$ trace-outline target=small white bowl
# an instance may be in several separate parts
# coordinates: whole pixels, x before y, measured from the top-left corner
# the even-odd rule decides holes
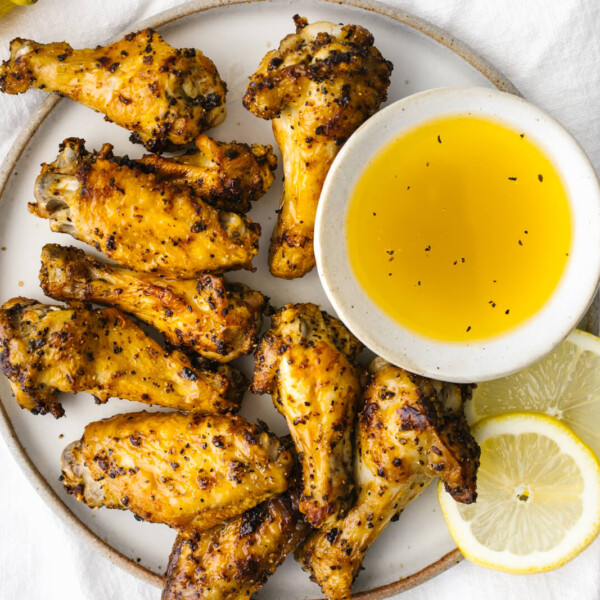
[[[392,363],[422,375],[454,382],[477,382],[501,377],[529,366],[554,349],[579,322],[592,301],[600,279],[600,187],[595,172],[585,153],[568,131],[549,115],[520,97],[490,89],[473,87],[434,89],[405,98],[383,109],[362,125],[345,144],[331,167],[320,198],[315,227],[315,251],[319,275],[324,288],[339,317],[368,348]],[[390,317],[370,299],[355,277],[349,258],[346,237],[347,211],[351,194],[368,161],[389,142],[420,123],[445,116],[466,114],[491,118],[527,135],[549,158],[559,174],[566,189],[572,218],[572,248],[559,284],[545,305],[527,321],[501,335],[471,342],[445,342],[423,337],[407,329]]]

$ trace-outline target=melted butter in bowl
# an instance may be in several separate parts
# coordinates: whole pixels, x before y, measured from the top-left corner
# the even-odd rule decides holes
[[[360,284],[371,299],[396,321],[419,334],[440,340],[459,341],[489,338],[517,326],[540,310],[549,299],[564,271],[571,245],[571,220],[566,191],[556,170],[548,158],[524,133],[513,130],[497,121],[470,116],[447,116],[421,124],[392,140],[371,159],[360,176],[349,201],[346,230],[348,250],[352,267]]]
[[[600,187],[593,166],[572,136],[556,120],[520,97],[485,88],[440,88],[407,97],[381,110],[358,129],[345,144],[330,169],[319,202],[315,232],[315,252],[320,280],[339,317],[368,348],[392,363],[422,375],[453,382],[475,382],[504,376],[531,365],[557,346],[580,321],[594,297],[600,278]]]

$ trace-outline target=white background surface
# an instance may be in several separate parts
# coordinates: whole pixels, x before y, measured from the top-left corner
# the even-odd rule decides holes
[[[600,166],[600,4],[595,0],[424,0],[387,0],[393,4],[427,19],[469,44],[507,76],[527,98],[544,108],[570,129],[588,153],[598,171]],[[0,440],[0,600],[159,600],[160,591],[127,574],[76,539],[35,493],[14,462],[4,444]],[[0,21],[0,58],[8,57],[8,43],[14,36],[29,37],[42,41],[67,40],[75,47],[94,45],[145,18],[180,3],[174,0],[39,0],[38,5],[27,9],[17,9]],[[402,600],[512,598],[597,600],[600,596],[600,540],[585,552],[559,571],[536,576],[513,577],[481,569],[465,562],[427,583],[402,595]],[[17,97],[0,97],[0,161],[4,158],[14,139],[44,95],[40,93],[30,93]]]

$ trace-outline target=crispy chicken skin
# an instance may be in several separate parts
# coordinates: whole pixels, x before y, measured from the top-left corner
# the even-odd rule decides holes
[[[197,49],[174,49],[154,30],[147,29],[131,34],[109,46],[78,50],[72,48],[65,42],[42,44],[26,39],[16,38],[10,43],[11,57],[0,68],[0,91],[12,94],[22,93],[33,87],[50,92],[57,92],[106,115],[107,119],[133,132],[130,140],[144,144],[149,151],[157,151],[188,144],[201,132],[222,122],[226,113],[225,105],[226,85],[221,79],[214,64]]]
[[[313,233],[317,206],[322,187],[330,165],[345,141],[364,121],[377,111],[386,97],[392,66],[373,45],[373,36],[365,29],[357,25],[338,25],[328,22],[316,22],[308,25],[307,20],[295,15],[296,33],[285,36],[278,49],[267,53],[252,77],[243,100],[245,107],[258,117],[271,120],[275,138],[282,154],[285,180],[278,220],[271,239],[269,262],[273,276],[289,279],[301,277],[314,268]]]
[[[250,354],[256,346],[262,322],[262,313],[266,307],[266,298],[259,292],[239,283],[228,284],[220,277],[205,272],[196,279],[181,280],[165,278],[106,264],[87,255],[80,249],[48,243],[42,250],[40,277],[40,284],[45,294],[57,300],[78,300],[113,306],[133,315],[159,330],[172,347],[186,346],[206,358],[220,362],[228,362],[243,354]]]
[[[288,487],[288,476],[293,466],[293,456],[272,434],[236,415],[194,415],[175,412],[157,413],[140,412],[119,415],[87,425],[82,438],[66,447],[62,455],[62,481],[67,490],[92,508],[105,507],[132,511],[137,517],[150,522],[163,523],[189,535],[209,529],[225,520],[240,514],[268,499],[284,492]]]
[[[176,350],[168,353],[128,318],[114,308],[94,309],[84,303],[72,302],[66,308],[47,305],[25,298],[13,298],[0,307],[0,366],[10,381],[13,392],[20,406],[36,414],[52,413],[57,418],[63,416],[64,410],[57,398],[57,392],[90,392],[98,402],[106,402],[111,396],[188,411],[208,413],[231,411],[238,408],[244,388],[242,374],[225,365],[215,372],[194,367],[186,355]]]
[[[195,140],[196,149],[182,155],[169,158],[153,155],[144,156],[139,162],[153,167],[158,178],[179,185],[188,185],[201,200],[223,210],[245,214],[251,207],[251,203],[264,195],[272,184],[277,166],[277,159],[271,146],[258,144],[226,143],[216,141],[205,135],[199,135]]]
[[[158,179],[151,169],[128,159],[112,156],[112,146],[106,143],[99,152],[86,152],[83,139],[71,138],[62,143],[56,162],[44,164],[35,184],[36,203],[29,203],[29,210],[37,216],[49,219],[52,231],[63,232],[92,245],[106,256],[131,269],[177,278],[192,278],[204,271],[220,272],[242,268],[252,269],[252,257],[257,254],[260,226],[235,213],[221,211],[196,198],[189,187],[179,187]]]
[[[303,493],[299,504],[309,523],[316,527],[332,522],[341,517],[352,501],[352,445],[351,436],[360,393],[358,373],[352,362],[363,347],[340,322],[323,312],[314,304],[288,304],[272,317],[271,329],[263,336],[257,351],[252,389],[255,393],[271,393],[276,407],[286,420],[302,465]]]
[[[294,501],[288,493],[269,500],[209,530],[191,537],[178,536],[169,560],[162,600],[242,600],[251,597],[253,593],[262,587],[286,557],[308,534],[309,528],[302,518]]]
[[[331,600],[350,599],[351,587],[369,547],[391,521],[436,477],[440,477],[451,495],[459,502],[470,503],[475,501],[476,475],[479,463],[479,448],[470,433],[462,412],[462,404],[470,395],[470,388],[431,380],[411,374],[380,359],[376,359],[368,366],[373,375],[364,395],[362,409],[359,415],[355,461],[355,475],[359,497],[346,516],[327,529],[312,534],[296,553],[297,559],[321,587],[325,595]]]

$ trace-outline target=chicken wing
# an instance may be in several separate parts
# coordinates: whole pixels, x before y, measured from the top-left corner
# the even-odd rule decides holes
[[[100,152],[86,152],[83,139],[69,138],[61,145],[60,153],[54,163],[44,165],[35,185],[36,203],[29,203],[29,211],[40,217],[49,219],[52,231],[68,233],[77,239],[90,244],[110,258],[131,269],[177,278],[192,278],[204,271],[223,271],[242,268],[250,269],[253,256],[257,254],[260,226],[237,214],[217,210],[194,196],[190,188],[175,186],[158,179],[151,169],[128,159],[115,157],[109,144],[105,144]]]
[[[220,77],[214,64],[197,49],[174,49],[154,30],[147,29],[131,34],[109,46],[78,50],[65,43],[40,44],[31,40],[16,38],[10,43],[11,57],[0,68],[0,91],[12,94],[22,93],[33,87],[50,92],[57,92],[106,115],[107,119],[133,132],[130,140],[144,144],[149,151],[157,151],[188,144],[201,132],[222,122],[226,114],[225,104],[226,86]]]
[[[269,262],[272,275],[287,279],[302,277],[314,267],[313,234],[317,206],[322,187],[330,165],[345,141],[364,121],[377,111],[386,97],[392,66],[373,45],[373,36],[365,29],[357,25],[337,25],[327,22],[316,22],[308,25],[306,19],[295,15],[296,33],[282,39],[279,49],[268,52],[252,77],[243,101],[245,107],[258,117],[271,120],[275,138],[282,154],[285,180],[278,220],[271,239]]]
[[[374,377],[366,390],[358,422],[355,474],[359,497],[346,516],[327,529],[315,533],[297,550],[296,557],[319,585],[330,600],[348,599],[351,595],[351,585],[359,570],[367,550],[392,519],[396,516],[436,477],[440,477],[451,495],[459,502],[470,503],[476,499],[475,487],[479,458],[479,447],[471,435],[462,411],[462,403],[470,394],[470,387],[442,383],[411,374],[380,359],[376,359],[368,366]]]
[[[104,507],[131,511],[139,518],[150,522],[163,523],[189,535],[209,529],[225,520],[240,514],[268,499],[284,492],[288,487],[288,477],[293,466],[293,456],[272,434],[236,415],[192,415],[175,412],[157,413],[140,412],[119,415],[87,425],[82,438],[66,447],[62,456],[62,481],[67,490],[92,508]]]
[[[98,402],[106,402],[110,396],[194,412],[223,412],[237,409],[245,386],[243,375],[224,364],[215,372],[195,368],[185,354],[176,350],[168,353],[129,319],[114,308],[96,310],[83,303],[74,302],[65,308],[47,305],[25,298],[14,298],[0,307],[0,366],[10,382],[18,404],[36,414],[52,413],[57,418],[63,416],[64,410],[57,398],[57,391],[76,393],[84,390],[93,394]]]
[[[251,203],[264,195],[272,184],[277,166],[277,159],[271,147],[258,144],[224,143],[215,141],[205,135],[199,135],[195,140],[196,149],[183,155],[167,158],[155,155],[147,155],[138,161],[143,164],[152,166],[158,178],[179,185],[188,185],[201,200],[223,210],[239,213],[246,213],[251,207]]]
[[[262,322],[262,313],[266,307],[266,298],[260,293],[240,283],[227,283],[220,277],[206,273],[195,279],[183,280],[167,279],[154,275],[132,271],[100,262],[77,248],[48,244],[43,248],[40,275],[40,284],[45,294],[57,300],[78,300],[113,306],[131,314],[161,331],[172,347],[187,346],[206,358],[220,362],[228,362],[243,354],[249,354],[256,346]]]
[[[323,312],[313,304],[289,304],[273,316],[270,330],[263,336],[256,354],[255,370],[252,389],[255,393],[271,393],[276,407],[286,420],[302,465],[303,479],[303,495],[298,506],[312,526],[322,526],[341,517],[352,500],[352,450],[351,435],[360,392],[358,373],[352,362],[363,347],[337,320]]]
[[[209,530],[191,537],[178,536],[169,560],[162,600],[242,600],[251,597],[253,593],[262,587],[289,553],[304,539],[309,530],[297,508],[297,503],[287,494],[267,501]]]

